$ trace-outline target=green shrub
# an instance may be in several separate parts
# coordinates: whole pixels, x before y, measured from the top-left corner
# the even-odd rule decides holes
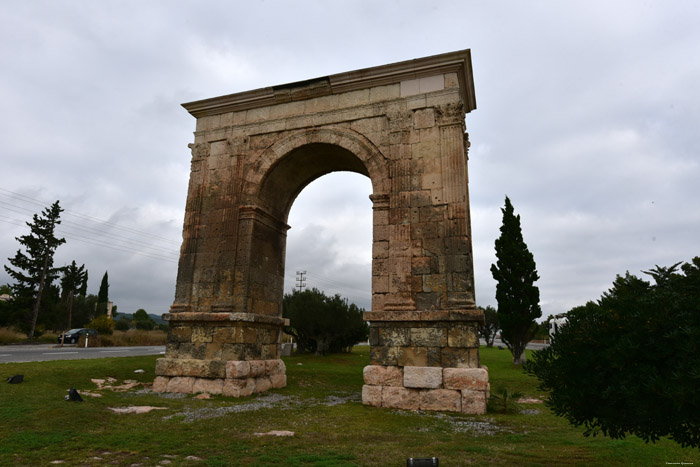
[[[101,315],[92,320],[86,327],[91,328],[97,330],[99,334],[108,335],[112,335],[113,331],[115,325],[112,319],[105,315]]]
[[[505,414],[518,412],[520,406],[517,401],[524,394],[520,392],[515,392],[505,387],[500,387],[493,391],[492,390],[488,403],[488,412],[495,412]]]
[[[123,317],[121,318],[115,322],[115,329],[121,331],[128,331],[130,328],[131,322]]]
[[[622,438],[631,433],[649,442],[666,435],[683,446],[700,447],[700,398],[697,391],[700,386],[700,256],[681,267],[684,274],[676,273],[678,264],[665,268],[659,267],[647,272],[656,280],[654,285],[627,273],[624,277],[618,276],[610,290],[596,303],[590,302],[567,313],[568,322],[554,337],[550,346],[533,354],[532,361],[526,365],[526,371],[540,379],[540,389],[551,392],[547,404],[555,414],[565,417],[572,425],[585,427],[584,435],[589,436],[600,432],[613,438]]]

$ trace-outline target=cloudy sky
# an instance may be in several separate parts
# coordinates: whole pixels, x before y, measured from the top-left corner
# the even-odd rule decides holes
[[[24,222],[57,198],[65,209],[61,233],[68,241],[57,250],[56,263],[83,262],[90,272],[89,292],[97,294],[102,275],[109,270],[110,298],[127,314],[141,308],[164,314],[172,303],[183,218],[195,121],[180,103],[457,50],[471,48],[478,108],[466,117],[471,140],[470,185],[477,304],[494,305],[495,284],[490,273],[505,195],[509,196],[522,220],[524,237],[537,262],[544,317],[600,297],[617,274],[685,261],[700,254],[700,162],[697,139],[700,131],[700,2],[692,1],[393,1],[128,1],[0,0],[0,131],[2,171],[0,182],[0,258],[4,263],[20,247],[14,238],[27,232]],[[306,187],[292,208],[287,249],[287,289],[294,285],[295,270],[307,270],[307,285],[344,295],[365,308],[370,302],[371,212],[369,180],[355,174],[331,174]],[[0,285],[11,281],[2,269]]]

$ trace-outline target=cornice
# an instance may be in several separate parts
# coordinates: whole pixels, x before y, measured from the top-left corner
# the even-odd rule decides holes
[[[476,105],[470,49],[458,51],[384,65],[336,74],[304,81],[263,88],[186,103],[181,105],[196,118],[251,109],[294,101],[300,101],[328,95],[339,94],[351,91],[392,84],[397,84],[402,81],[421,78],[446,73],[456,73],[459,79],[460,91],[466,114],[475,109]]]

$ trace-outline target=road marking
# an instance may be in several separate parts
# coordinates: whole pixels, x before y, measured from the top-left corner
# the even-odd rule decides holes
[[[0,354],[0,358],[1,357],[11,356],[13,354]]]
[[[70,352],[60,352],[46,353],[42,353],[42,355],[56,355],[73,354],[77,354],[80,352],[74,352],[68,351]]]
[[[123,352],[127,352],[130,350],[102,350],[104,351],[100,351],[100,353],[106,353]]]

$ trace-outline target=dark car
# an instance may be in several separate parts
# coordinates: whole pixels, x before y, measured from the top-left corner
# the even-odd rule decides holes
[[[83,328],[76,328],[65,332],[65,343],[77,343],[82,335],[86,335],[90,337],[97,336],[98,334],[97,330],[93,329]],[[61,343],[62,335],[59,334],[58,339],[58,343]]]

